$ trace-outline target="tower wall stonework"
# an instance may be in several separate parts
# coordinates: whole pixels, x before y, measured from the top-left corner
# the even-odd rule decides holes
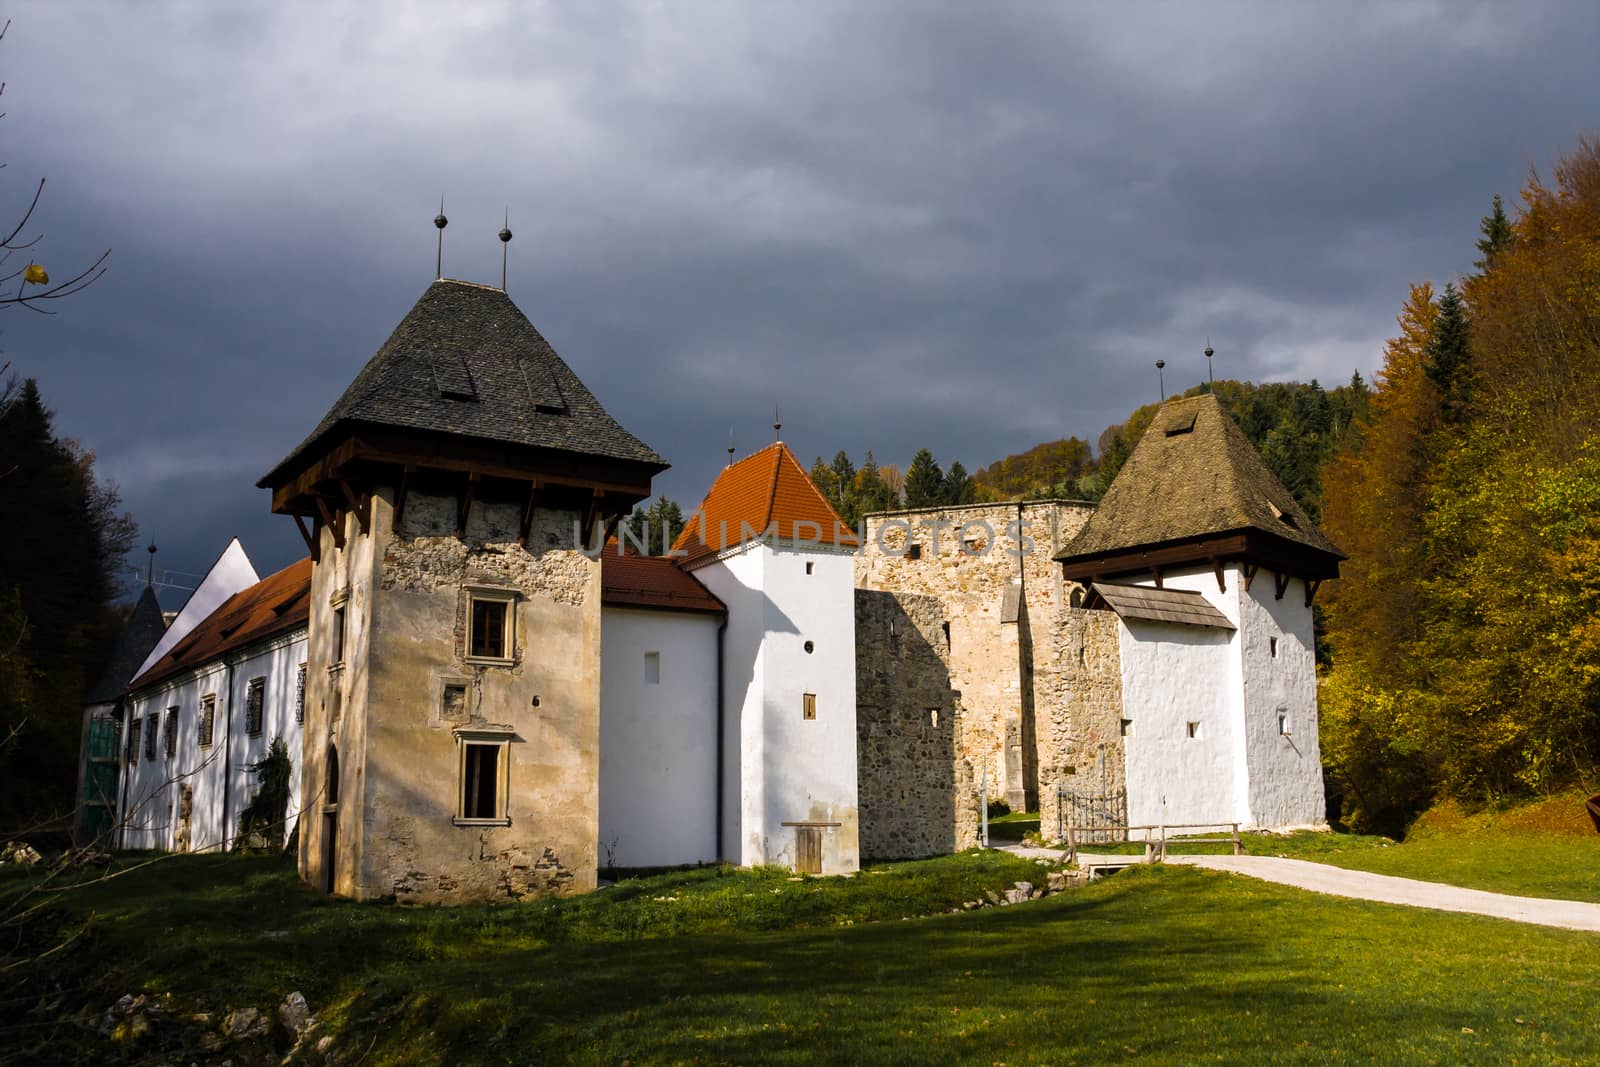
[[[861,853],[863,858],[894,859],[943,854],[975,846],[978,840],[979,804],[970,761],[961,756],[961,694],[951,687],[947,645],[944,634],[945,608],[938,596],[858,589],[855,594],[857,719]]]
[[[336,743],[341,758],[335,891],[356,897],[418,903],[457,903],[578,892],[594,888],[597,868],[600,621],[600,564],[581,553],[574,537],[575,512],[539,510],[525,547],[518,543],[520,508],[513,503],[475,502],[462,538],[454,537],[458,498],[410,493],[399,529],[393,530],[392,490],[380,487],[373,493],[369,534],[348,516],[346,547],[337,551],[326,533],[313,587],[311,678],[318,678],[315,719],[307,715],[307,792],[325,782],[326,740]],[[504,775],[506,825],[457,825],[462,732],[487,732],[509,740]],[[467,590],[476,587],[512,593],[514,636],[510,665],[487,665],[466,660]],[[329,621],[334,597],[346,596],[346,666],[329,670]],[[302,871],[316,884],[323,879],[322,822],[302,846]],[[446,684],[465,687],[461,706],[443,700]]]
[[[931,595],[944,606],[950,685],[961,694],[958,756],[969,762],[978,780],[987,772],[991,798],[1004,799],[1015,810],[1035,810],[1054,787],[1042,762],[1047,756],[1053,770],[1072,735],[1058,658],[1056,631],[1066,613],[1077,611],[1068,602],[1052,555],[1082,528],[1094,506],[1073,500],[984,504],[869,515],[865,541],[856,561],[857,588]]]
[[[1035,687],[1040,693],[1038,704],[1048,712],[1040,731],[1039,759],[1041,832],[1046,839],[1060,839],[1064,816],[1060,809],[1058,789],[1082,796],[1099,797],[1125,790],[1125,764],[1121,725],[1123,711],[1118,622],[1114,612],[1076,609],[1069,603],[1050,621],[1048,667],[1035,672]]]

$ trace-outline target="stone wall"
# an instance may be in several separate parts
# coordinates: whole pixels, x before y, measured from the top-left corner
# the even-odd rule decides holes
[[[1123,715],[1118,618],[1111,611],[1089,611],[1067,603],[1041,630],[1049,652],[1041,657],[1049,666],[1035,672],[1035,685],[1041,714],[1039,764],[1041,833],[1047,838],[1056,839],[1059,823],[1058,787],[1084,796],[1102,796],[1125,788],[1121,719]]]
[[[936,596],[859,590],[855,593],[857,728],[859,777],[860,849],[863,858],[889,859],[944,854],[976,845],[980,810],[970,762],[959,755],[964,722],[960,693],[951,688],[943,604]]]
[[[1094,506],[1073,500],[988,504],[887,513],[867,517],[866,541],[856,560],[857,588],[933,595],[944,605],[952,687],[963,694],[963,727],[958,755],[971,761],[977,775],[987,766],[992,795],[1006,800],[1014,809],[1034,809],[1040,801],[1039,751],[1060,747],[1054,739],[1040,735],[1058,718],[1050,708],[1040,707],[1040,699],[1054,699],[1060,687],[1050,680],[1054,651],[1050,634],[1056,617],[1066,608],[1053,553],[1080,530]]]

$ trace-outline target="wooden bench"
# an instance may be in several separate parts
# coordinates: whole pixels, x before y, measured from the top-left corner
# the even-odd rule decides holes
[[[1077,833],[1081,832],[1120,832],[1125,836],[1133,831],[1145,831],[1143,863],[1160,862],[1166,859],[1170,845],[1186,846],[1191,845],[1230,844],[1235,856],[1243,855],[1242,841],[1239,830],[1239,823],[1133,825],[1119,826],[1064,826],[1068,848],[1068,863],[1077,863],[1078,851]],[[1169,839],[1167,830],[1221,830],[1227,828],[1229,837],[1184,837]],[[1131,865],[1132,861],[1124,864],[1101,864],[1097,866],[1115,866],[1119,868]],[[1157,836],[1153,838],[1149,836],[1149,831],[1157,831]]]

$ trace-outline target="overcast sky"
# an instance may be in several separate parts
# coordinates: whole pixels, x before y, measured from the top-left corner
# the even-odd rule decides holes
[[[904,466],[918,446],[973,469],[1047,439],[1095,435],[1156,395],[1154,359],[1166,359],[1169,390],[1202,381],[1208,336],[1221,378],[1343,380],[1375,370],[1407,284],[1471,270],[1478,222],[1497,191],[1513,202],[1526,176],[1598,129],[1600,5],[1336,4],[659,3],[367,4],[339,16],[323,4],[67,3],[21,7],[0,48],[5,83],[0,208],[15,214],[45,176],[38,257],[58,278],[111,246],[110,274],[49,318],[14,309],[0,317],[2,356],[40,383],[59,430],[92,448],[167,569],[200,573],[236,534],[263,575],[303,554],[302,541],[253,483],[306,435],[433,278],[438,196],[446,196],[445,275],[497,284],[502,211],[511,210],[510,294],[617,419],[673,463],[656,488],[692,507],[722,463],[730,426],[742,453],[770,441],[773,403],[781,403],[785,437],[805,462],[841,448]]]

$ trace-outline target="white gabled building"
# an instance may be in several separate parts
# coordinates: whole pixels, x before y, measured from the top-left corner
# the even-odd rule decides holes
[[[743,864],[778,864],[816,873],[846,873],[859,868],[853,552],[857,539],[828,504],[789,449],[780,441],[724,468],[676,542],[680,565],[727,606],[728,627],[722,650],[723,707],[720,737],[723,793],[720,848],[724,858]]]
[[[305,559],[266,578],[227,591],[255,573],[235,540],[151,653],[121,699],[123,766],[120,778],[116,845],[123,848],[198,851],[230,848],[239,834],[239,816],[258,788],[251,768],[265,757],[274,738],[283,738],[291,760],[290,799],[281,833],[286,841],[293,833],[298,819],[310,561]]]

